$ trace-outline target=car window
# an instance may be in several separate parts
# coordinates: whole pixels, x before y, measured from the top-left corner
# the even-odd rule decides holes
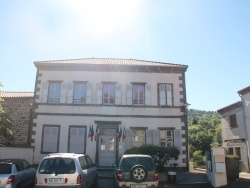
[[[23,167],[26,169],[30,167],[30,164],[25,160],[23,160],[22,163],[23,163]]]
[[[90,157],[88,156],[86,156],[86,159],[88,164],[88,168],[93,167],[94,166],[92,161]]]
[[[75,173],[76,169],[75,168],[75,164],[73,159],[71,158],[51,158],[47,159],[44,159],[41,164],[38,170],[39,173],[42,174],[50,174],[54,173],[59,174],[70,174]]]
[[[86,157],[81,156],[83,157],[80,157],[78,158],[80,165],[83,171],[84,170],[87,168],[87,162],[85,158]]]
[[[152,170],[153,168],[152,160],[150,158],[146,157],[139,157],[141,158],[135,157],[131,157],[129,158],[124,158],[124,159],[121,165],[122,165],[123,169],[126,171],[130,171],[132,167],[136,165],[140,165],[144,166],[147,170]]]
[[[21,171],[25,169],[23,164],[22,161],[18,161],[16,164],[16,167],[17,171]]]
[[[11,164],[0,164],[0,174],[11,174]]]

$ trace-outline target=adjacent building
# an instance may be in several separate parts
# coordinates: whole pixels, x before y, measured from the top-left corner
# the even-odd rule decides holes
[[[223,146],[224,146],[228,155],[238,155],[240,158],[240,171],[249,172],[249,154],[250,124],[250,86],[238,91],[241,100],[237,102],[225,107],[218,110],[221,115],[222,131]]]
[[[177,162],[179,167],[188,168],[188,138],[186,104],[187,106],[185,75],[188,66],[184,65],[129,59],[120,59],[88,58],[86,59],[60,60],[50,61],[38,61],[34,62],[37,69],[36,81],[34,95],[34,111],[32,125],[31,145],[34,146],[34,163],[38,163],[42,157],[49,153],[56,152],[67,152],[88,153],[98,166],[111,166],[125,150],[137,145],[150,144],[166,146],[175,146],[179,148],[181,152],[179,159]]]

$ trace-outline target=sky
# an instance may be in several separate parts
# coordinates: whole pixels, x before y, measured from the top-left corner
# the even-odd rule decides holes
[[[88,58],[118,58],[146,60],[188,65],[186,75],[186,87],[187,101],[190,105],[189,108],[198,110],[215,111],[241,100],[237,91],[250,86],[250,1],[244,0],[239,1],[235,0],[104,0],[21,0],[1,0],[0,5],[0,81],[3,85],[0,90],[5,91],[34,91],[36,72],[34,61]]]

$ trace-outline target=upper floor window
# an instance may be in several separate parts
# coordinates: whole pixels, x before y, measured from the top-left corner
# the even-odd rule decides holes
[[[133,148],[134,146],[138,147],[144,145],[145,143],[145,136],[146,130],[142,129],[144,130],[140,129],[133,129],[133,135],[132,144]]]
[[[61,87],[61,83],[59,82],[50,82],[49,85],[48,100],[49,103],[59,103],[60,101]]]
[[[230,117],[230,127],[232,128],[237,127],[236,114],[232,114],[234,115],[230,115],[229,119]]]
[[[159,95],[159,105],[162,106],[172,106],[173,104],[172,99],[173,101],[172,96],[172,86],[173,85],[169,84],[162,83],[158,85]]]
[[[76,104],[85,104],[86,102],[86,83],[75,83],[74,86],[74,101],[72,101]]]
[[[133,104],[138,104],[142,105],[144,104],[145,96],[145,85],[143,84],[133,84],[133,88],[132,97]]]
[[[103,104],[114,104],[115,102],[115,84],[109,83],[104,83],[103,86]]]
[[[160,145],[165,147],[169,147],[173,146],[173,130],[160,130]]]

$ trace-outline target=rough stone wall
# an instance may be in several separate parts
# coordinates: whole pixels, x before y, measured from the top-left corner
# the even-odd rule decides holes
[[[16,98],[3,98],[4,102],[1,104],[6,113],[8,113],[11,117],[12,122],[13,126],[13,131],[15,139],[14,144],[21,145],[28,145],[29,139],[29,133],[30,117],[32,108],[33,98],[27,97],[20,97]]]

